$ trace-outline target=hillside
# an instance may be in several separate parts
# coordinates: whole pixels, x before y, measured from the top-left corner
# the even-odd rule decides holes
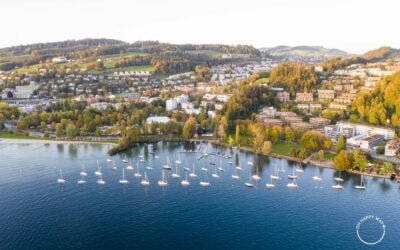
[[[262,51],[272,56],[277,57],[287,57],[285,58],[294,57],[305,57],[303,58],[309,57],[322,58],[326,59],[334,57],[339,57],[337,56],[343,57],[350,56],[347,52],[337,49],[330,49],[319,46],[297,46],[293,47],[287,46],[276,46],[276,47],[260,49]]]
[[[373,50],[370,51],[362,55],[362,59],[363,58],[369,61],[374,61],[392,59],[400,59],[400,50],[389,47],[380,47],[380,48]]]
[[[212,66],[218,64],[237,62],[246,62],[250,60],[257,60],[261,55],[260,51],[251,46],[245,45],[232,46],[219,44],[182,44],[182,45],[166,43],[161,43],[157,41],[139,41],[132,43],[127,43],[122,41],[109,39],[85,39],[83,40],[73,40],[49,43],[41,43],[9,47],[0,49],[0,71],[17,71],[17,73],[37,73],[40,68],[59,73],[66,72],[75,72],[108,73],[118,71],[127,71],[148,70],[153,71],[157,74],[161,74],[166,75],[179,73],[194,69],[196,65]],[[64,56],[62,63],[54,63],[53,58],[59,56]]]

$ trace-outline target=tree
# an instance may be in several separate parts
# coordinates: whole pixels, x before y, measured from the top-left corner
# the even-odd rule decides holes
[[[340,135],[335,147],[335,152],[338,153],[343,150],[345,149],[345,139],[343,135]]]
[[[196,126],[196,121],[194,117],[190,117],[185,123],[183,127],[183,137],[184,135],[185,139],[189,139],[193,137],[195,132]]]
[[[236,125],[235,138],[236,145],[239,145],[240,143],[240,126],[238,125]]]
[[[234,146],[235,144],[235,140],[231,137],[233,136],[229,136],[228,143],[230,146]]]
[[[261,152],[264,155],[269,156],[271,152],[271,149],[272,145],[270,141],[264,141]]]
[[[317,154],[318,155],[318,159],[320,160],[324,160],[325,156],[325,154],[323,150],[319,150]]]
[[[351,154],[352,161],[352,165],[353,169],[356,168],[358,168],[360,172],[363,172],[367,166],[368,165],[368,161],[365,155],[362,151],[358,150],[351,150],[350,154]]]
[[[63,133],[63,125],[62,127],[61,123],[57,123],[55,127],[56,136],[59,137],[61,137]]]
[[[71,122],[70,122],[66,127],[65,131],[68,138],[71,139],[76,135],[75,133],[76,129],[75,125]]]
[[[288,126],[286,127],[285,128],[284,132],[285,138],[285,142],[288,143],[292,143],[294,139],[294,134],[292,129]]]
[[[351,167],[351,163],[349,157],[349,155],[345,152],[347,151],[341,150],[334,159],[334,164],[337,170],[341,171],[345,171],[347,169]]]
[[[269,136],[268,136],[270,141],[273,143],[277,143],[279,139],[279,131],[274,127],[271,129],[270,130]]]

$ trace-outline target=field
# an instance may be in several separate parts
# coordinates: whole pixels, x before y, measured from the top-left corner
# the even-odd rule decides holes
[[[301,146],[296,144],[290,144],[279,142],[278,143],[274,143],[272,146],[272,153],[288,156],[291,149],[301,149]]]
[[[189,50],[185,51],[186,53],[193,54],[203,54],[201,53],[208,55],[206,56],[215,57],[219,57],[223,55],[223,53],[218,51],[212,50]]]
[[[21,135],[13,134],[5,132],[0,132],[0,138],[9,139],[41,139],[37,137],[35,137],[25,135]]]

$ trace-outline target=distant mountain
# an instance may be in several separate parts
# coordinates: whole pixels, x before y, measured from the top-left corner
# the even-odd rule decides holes
[[[396,49],[389,47],[380,47],[380,48],[373,50],[370,51],[362,55],[361,57],[369,61],[374,61],[392,59],[400,59],[400,49]]]
[[[296,46],[292,47],[288,46],[275,46],[277,47],[259,49],[263,52],[275,57],[299,57],[308,58],[312,57],[317,58],[326,59],[334,57],[346,57],[350,55],[346,52],[338,49],[331,49],[325,48],[321,46]]]

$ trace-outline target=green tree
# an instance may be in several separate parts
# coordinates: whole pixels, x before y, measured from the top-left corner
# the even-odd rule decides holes
[[[76,135],[75,132],[76,132],[76,128],[74,124],[71,121],[66,127],[65,131],[68,138],[71,139]]]
[[[195,132],[196,126],[196,121],[194,117],[190,117],[185,123],[183,127],[183,137],[184,135],[185,139],[189,139],[193,137]]]
[[[271,152],[272,146],[271,142],[269,141],[264,141],[261,152],[264,155],[269,156]]]
[[[57,137],[61,137],[63,134],[63,125],[62,127],[61,123],[57,123],[55,127],[55,132]]]
[[[352,162],[352,168],[355,169],[355,168],[359,169],[360,172],[363,172],[368,165],[368,161],[364,153],[365,152],[363,152],[359,150],[352,150],[350,151]]]
[[[239,145],[240,143],[240,126],[238,125],[236,125],[235,138],[236,145]]]
[[[320,160],[324,160],[325,156],[325,154],[323,150],[319,150],[317,154],[318,155],[318,159]]]
[[[334,164],[337,170],[341,171],[345,171],[345,170],[350,168],[351,167],[351,163],[349,157],[349,155],[345,152],[347,151],[342,150],[335,156],[334,160]]]
[[[338,153],[341,151],[345,149],[345,139],[343,135],[340,135],[336,144],[335,148],[335,152]]]

